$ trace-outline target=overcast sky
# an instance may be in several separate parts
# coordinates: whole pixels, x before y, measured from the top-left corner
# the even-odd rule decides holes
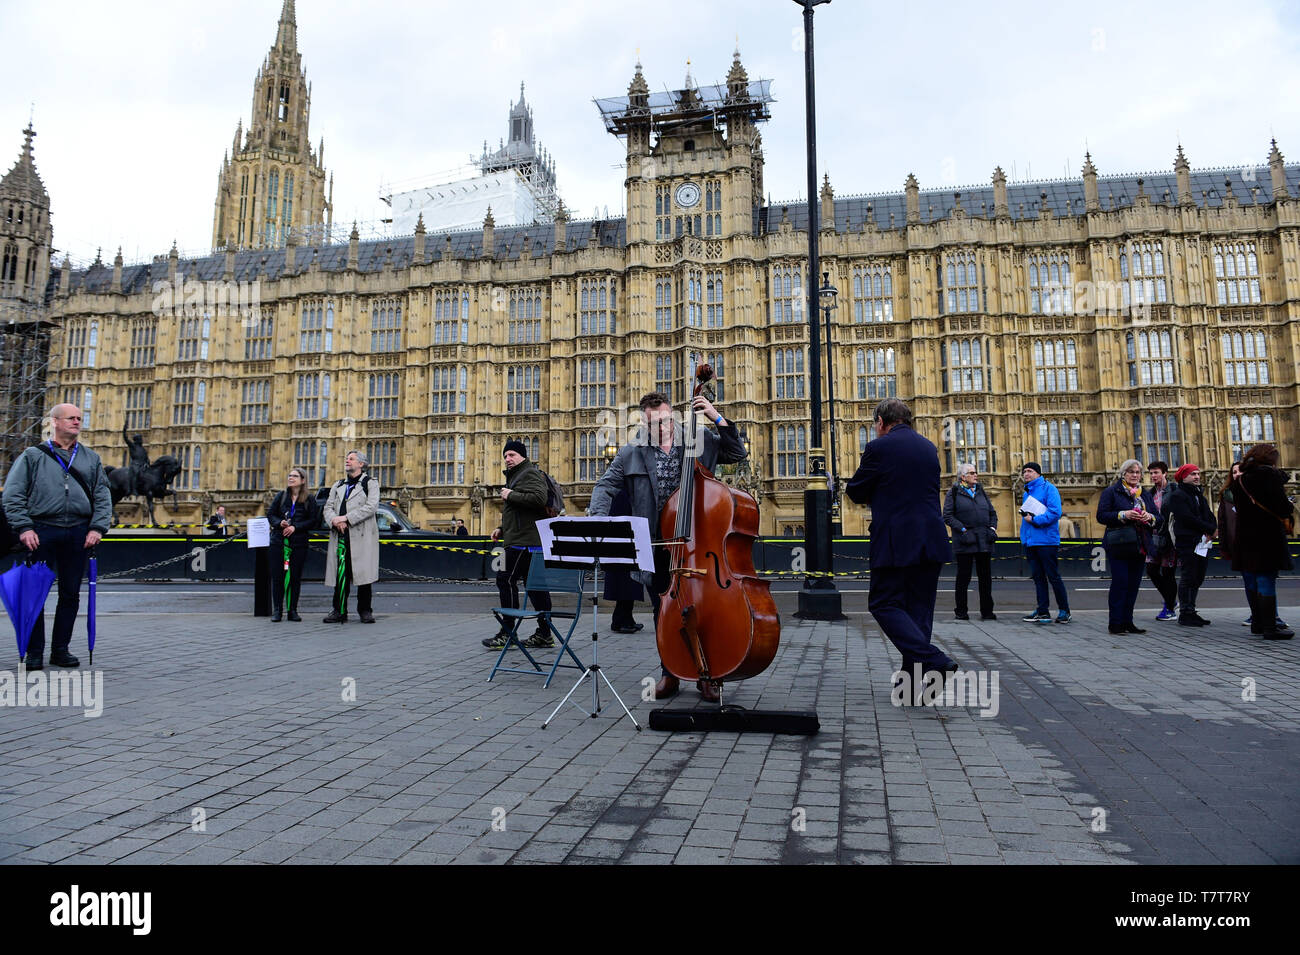
[[[816,12],[819,163],[840,195],[899,190],[911,171],[925,188],[986,184],[996,164],[1018,180],[1077,176],[1087,147],[1101,174],[1170,169],[1180,140],[1194,168],[1263,163],[1273,135],[1291,161],[1300,160],[1300,3],[1263,1],[1140,3],[1101,0],[1081,6],[1050,3],[835,0]],[[651,89],[680,88],[689,60],[698,83],[722,82],[737,44],[751,79],[773,79],[772,121],[763,129],[767,191],[775,201],[799,199],[806,191],[802,17],[792,0],[657,0],[651,4],[598,0],[481,0],[477,3],[297,0],[298,41],[312,89],[311,139],[326,141],[326,168],[335,175],[335,224],[382,219],[381,185],[428,185],[506,134],[506,112],[524,80],[539,140],[555,156],[561,195],[577,217],[623,211],[623,144],[605,132],[592,98],[625,94],[639,53]],[[51,195],[55,247],[85,264],[101,245],[108,261],[120,244],[128,263],[166,252],[174,238],[185,253],[208,251],[219,165],[240,118],[248,125],[254,76],[274,40],[282,0],[1,2],[0,168],[11,167],[34,103],[36,165]]]

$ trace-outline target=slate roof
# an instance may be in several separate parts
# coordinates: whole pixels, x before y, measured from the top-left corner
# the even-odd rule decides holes
[[[1192,196],[1198,207],[1221,208],[1225,197],[1224,180],[1230,177],[1234,196],[1241,205],[1267,204],[1273,201],[1269,166],[1249,168],[1194,170],[1190,173]],[[1007,183],[1009,211],[1011,219],[1038,219],[1042,193],[1047,192],[1047,203],[1054,216],[1085,214],[1083,179],[1079,179]],[[1153,204],[1173,205],[1177,203],[1177,177],[1173,171],[1098,176],[1098,197],[1103,212],[1134,205],[1138,190],[1138,179],[1143,179],[1142,190]],[[906,195],[902,191],[835,198],[835,230],[845,232],[847,223],[855,232],[867,218],[869,204],[878,229],[890,229],[890,213],[894,215],[894,228],[902,228],[906,219]],[[958,192],[963,212],[970,217],[993,217],[994,187],[989,185],[919,190],[919,210],[922,224],[949,218],[954,210]],[[807,228],[807,207],[804,199],[788,203],[776,203],[759,210],[756,227],[759,232],[777,230],[784,209],[795,231]],[[1300,197],[1300,164],[1288,164],[1284,167],[1290,195]],[[1252,198],[1250,187],[1258,187],[1258,194]],[[1252,182],[1242,175],[1255,175]]]
[[[1212,209],[1223,206],[1225,177],[1232,180],[1235,198],[1243,206],[1272,203],[1270,170],[1267,165],[1246,169],[1193,170],[1190,175],[1195,204]],[[1084,214],[1083,180],[1007,183],[1009,212],[1013,219],[1037,219],[1043,192],[1054,216]],[[1173,205],[1177,196],[1176,176],[1172,171],[1097,177],[1102,211],[1134,205],[1140,179],[1152,204]],[[895,229],[905,226],[905,193],[899,192],[839,197],[834,200],[836,231],[859,230],[869,211],[880,230],[889,229],[891,212]],[[951,217],[959,192],[962,209],[968,217],[992,217],[994,201],[992,185],[920,190],[920,222],[927,223]],[[550,256],[554,251],[554,227],[549,224],[494,229],[495,259],[514,262],[522,256],[525,236],[529,238],[531,258]],[[395,269],[410,265],[414,256],[414,235],[363,241],[358,243],[358,268],[363,273],[383,270],[390,254]],[[622,218],[568,221],[566,230],[569,248],[585,248],[594,230],[602,247],[623,248],[626,244],[626,221]],[[284,274],[285,249],[240,251],[235,256],[234,281],[275,280]],[[450,237],[453,259],[479,259],[482,248],[482,229],[426,234],[425,261],[440,261]],[[296,272],[309,270],[314,258],[320,271],[343,271],[348,259],[348,242],[297,247]],[[807,229],[807,205],[801,200],[758,208],[754,223],[756,235],[777,230],[784,212],[795,230]],[[168,258],[160,255],[151,262],[123,267],[122,288],[127,293],[152,290],[153,282],[168,279]],[[225,268],[225,253],[219,252],[204,257],[179,259],[178,270],[188,278],[203,281],[222,280]],[[90,292],[107,292],[112,284],[113,266],[100,263],[73,273],[72,286]],[[1300,163],[1284,166],[1290,195],[1300,197]],[[1244,179],[1253,172],[1254,180]]]

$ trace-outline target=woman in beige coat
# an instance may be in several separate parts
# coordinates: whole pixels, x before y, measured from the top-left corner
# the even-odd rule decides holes
[[[348,591],[353,582],[357,585],[357,610],[362,623],[374,623],[372,608],[372,584],[378,579],[379,561],[379,534],[376,513],[380,497],[380,483],[364,472],[368,460],[361,451],[349,451],[345,461],[346,478],[333,486],[323,512],[324,523],[330,528],[330,543],[327,559],[325,583],[334,587],[334,598],[330,614],[323,619],[325,623],[346,623]],[[344,567],[339,566],[340,541],[344,552]]]

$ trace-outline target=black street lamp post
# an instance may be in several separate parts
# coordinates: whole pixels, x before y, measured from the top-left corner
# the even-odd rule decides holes
[[[805,286],[810,347],[811,436],[808,464],[808,481],[804,494],[805,560],[808,574],[799,592],[797,617],[808,619],[843,619],[841,595],[834,583],[831,544],[831,495],[827,482],[821,408],[821,346],[817,278],[820,274],[818,246],[819,220],[817,181],[815,93],[813,23],[814,8],[831,0],[793,0],[803,8],[805,55],[809,262]]]
[[[840,490],[838,474],[838,458],[834,384],[835,379],[834,346],[832,333],[831,314],[836,307],[838,291],[831,283],[829,273],[823,271],[819,297],[825,320],[827,375],[826,387],[827,391],[828,423],[830,439],[829,475],[831,507],[830,523],[832,540],[842,533]]]

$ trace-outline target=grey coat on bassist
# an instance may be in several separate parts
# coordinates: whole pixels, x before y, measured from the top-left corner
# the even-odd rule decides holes
[[[594,516],[608,516],[614,500],[621,490],[626,490],[630,501],[630,514],[648,519],[651,540],[659,539],[659,512],[656,495],[657,487],[655,449],[645,437],[644,427],[638,434],[638,439],[620,450],[598,483],[594,486],[588,513]],[[729,420],[725,426],[717,428],[699,427],[697,434],[701,443],[698,458],[684,456],[682,468],[690,466],[698,459],[711,473],[719,463],[734,463],[744,460],[747,456],[739,431]],[[648,586],[650,574],[633,570],[633,578]],[[680,424],[675,431],[675,446],[681,446],[684,441]]]

